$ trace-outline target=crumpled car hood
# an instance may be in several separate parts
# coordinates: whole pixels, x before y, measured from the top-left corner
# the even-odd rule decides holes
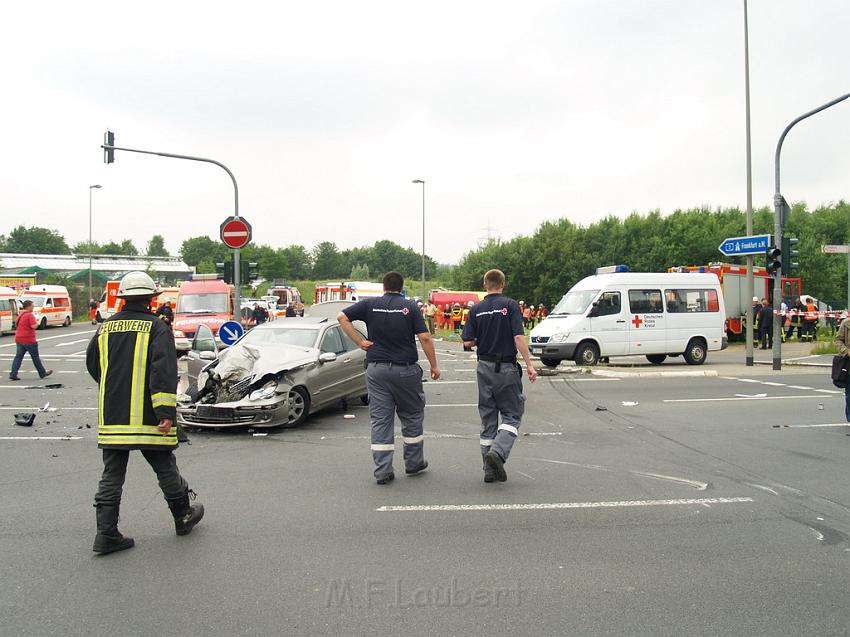
[[[241,379],[251,375],[257,380],[269,374],[276,375],[282,371],[294,369],[317,361],[319,353],[317,349],[284,344],[274,345],[264,344],[262,350],[249,344],[237,344],[220,353],[218,363],[213,371],[224,381]]]

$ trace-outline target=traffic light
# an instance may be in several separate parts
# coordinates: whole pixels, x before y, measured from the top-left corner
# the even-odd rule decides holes
[[[232,283],[233,278],[232,267],[232,261],[225,261],[223,262],[218,262],[215,264],[217,277],[223,280],[227,283]]]
[[[765,268],[770,276],[782,271],[783,265],[781,257],[782,252],[780,248],[773,246],[766,251],[766,259]]]
[[[114,133],[108,130],[104,135],[104,163],[109,164],[114,163],[114,149],[110,147],[114,146],[115,138]],[[106,148],[107,145],[111,148]]]
[[[258,278],[258,262],[249,262],[245,271],[243,275],[243,284],[249,284]]]
[[[799,263],[794,260],[800,256],[799,251],[793,248],[799,243],[799,239],[794,237],[782,237],[782,252],[786,256],[782,262],[782,275],[788,277],[792,274],[792,271],[799,268]]]

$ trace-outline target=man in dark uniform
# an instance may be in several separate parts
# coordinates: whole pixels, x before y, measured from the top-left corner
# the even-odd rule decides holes
[[[532,363],[524,334],[522,312],[517,302],[503,295],[505,280],[503,272],[493,269],[484,275],[484,287],[488,295],[471,309],[462,337],[465,347],[477,346],[478,409],[481,420],[480,448],[484,461],[484,482],[503,481],[507,479],[504,467],[518,433],[524,411],[525,397],[522,392],[521,369],[517,361],[518,350],[524,360],[529,380],[534,383],[538,375]]]
[[[177,535],[187,535],[205,514],[201,504],[190,505],[190,489],[178,470],[173,451],[178,445],[176,429],[173,425],[176,414],[177,362],[173,336],[168,326],[150,312],[150,302],[159,292],[150,276],[143,272],[130,272],[122,279],[118,296],[125,300],[123,310],[102,323],[87,349],[87,369],[99,386],[99,419],[98,446],[102,450],[104,470],[95,499],[97,530],[92,551],[102,554],[128,549],[134,545],[134,540],[121,534],[118,529],[119,508],[130,450],[140,450],[155,472],[174,519]]]
[[[156,312],[156,316],[162,320],[170,327],[173,322],[174,315],[173,311],[171,307],[170,301],[165,301],[165,303],[158,308]]]
[[[415,475],[426,469],[428,465],[424,458],[423,429],[425,397],[422,385],[422,370],[418,363],[418,353],[415,341],[418,337],[430,365],[432,379],[437,380],[440,376],[433,341],[420,311],[415,302],[405,299],[401,294],[404,282],[403,277],[398,272],[388,272],[383,279],[384,296],[363,299],[340,312],[338,319],[344,332],[366,352],[366,370],[371,426],[371,448],[375,466],[374,475],[380,485],[393,481],[394,421],[396,412],[401,422],[406,474]],[[368,338],[364,339],[351,324],[356,320],[365,321],[368,331]]]
[[[266,309],[262,307],[257,303],[255,303],[251,316],[256,326],[266,322],[268,317],[268,313]]]

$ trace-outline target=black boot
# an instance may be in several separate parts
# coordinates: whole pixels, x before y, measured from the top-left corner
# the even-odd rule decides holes
[[[133,538],[123,536],[118,530],[119,505],[108,505],[100,504],[95,506],[96,510],[97,527],[97,531],[92,550],[97,553],[104,554],[125,550],[134,546],[134,542]]]
[[[188,489],[187,492],[177,500],[169,500],[168,503],[173,515],[175,523],[176,534],[181,536],[189,534],[196,525],[200,522],[204,515],[204,508],[202,504],[194,504],[190,505],[189,494],[191,493],[194,499],[195,493]]]

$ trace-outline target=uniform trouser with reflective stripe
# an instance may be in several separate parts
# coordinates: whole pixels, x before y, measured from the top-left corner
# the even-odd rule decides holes
[[[481,421],[480,440],[482,458],[492,448],[506,461],[517,436],[524,410],[525,397],[522,390],[521,371],[515,363],[501,363],[497,373],[495,362],[479,360],[477,367],[478,395],[478,408]]]
[[[95,505],[120,505],[130,451],[125,449],[102,449],[104,469],[95,498]],[[156,473],[159,485],[167,502],[172,502],[184,497],[188,489],[188,484],[180,474],[173,451],[169,450],[140,450],[145,459]]]
[[[375,466],[374,474],[377,479],[386,477],[393,472],[394,429],[395,414],[397,413],[400,421],[404,444],[404,461],[407,469],[416,469],[424,463],[423,425],[424,417],[425,396],[422,385],[422,369],[418,364],[404,365],[369,363],[366,370],[371,426],[371,448]]]

